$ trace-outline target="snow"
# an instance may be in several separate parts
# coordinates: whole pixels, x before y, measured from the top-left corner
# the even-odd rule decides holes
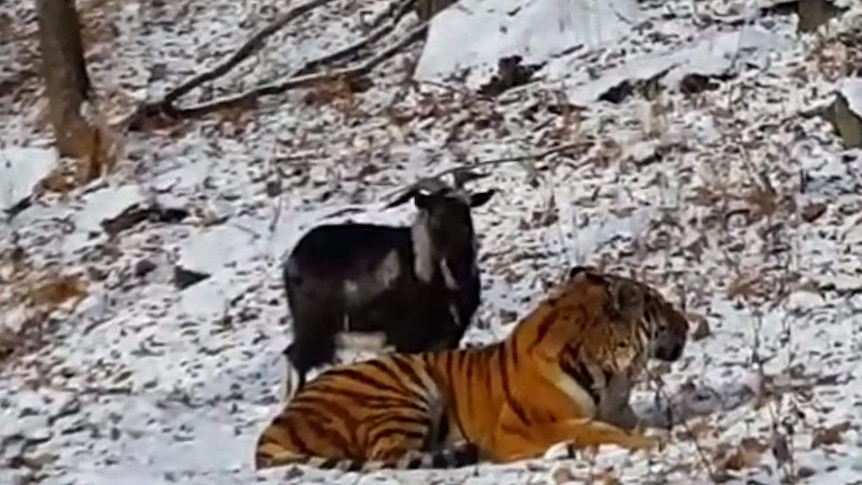
[[[641,21],[636,1],[536,0],[523,5],[520,1],[470,0],[459,2],[443,12],[431,22],[428,47],[424,49],[416,69],[416,79],[427,81],[447,81],[467,69],[465,85],[473,89],[486,82],[496,70],[496,59],[520,54],[523,64],[547,63],[538,74],[551,82],[562,82],[571,93],[573,101],[582,104],[593,102],[609,87],[628,79],[639,80],[648,79],[664,72],[662,84],[676,86],[685,74],[722,75],[740,62],[761,65],[768,62],[772,52],[792,49],[794,36],[789,31],[774,32],[755,24],[748,28],[726,32],[716,27],[701,30],[686,46],[675,45],[625,56],[619,66],[592,80],[593,75],[584,69],[584,52],[593,52],[621,40]],[[483,42],[471,42],[479,37]],[[671,30],[668,35],[678,35]]]
[[[858,78],[844,78],[839,85],[839,92],[847,101],[849,109],[862,119],[862,79]]]
[[[419,80],[443,80],[463,69],[471,70],[464,84],[473,89],[489,78],[496,68],[497,59],[520,54],[526,64],[550,60],[576,48],[594,48],[617,41],[625,35],[637,19],[637,2],[633,0],[534,0],[526,3],[519,0],[463,0],[449,7],[432,20],[429,31],[428,44],[420,57],[415,76]]]
[[[500,1],[462,0],[434,18],[427,46],[417,45],[374,71],[370,90],[354,94],[355,107],[306,101],[307,89],[267,98],[243,116],[223,113],[163,128],[125,133],[125,155],[109,177],[65,194],[44,194],[0,228],[0,342],[25,319],[6,305],[5,292],[25,283],[11,277],[13,245],[24,249],[26,268],[87,274],[89,295],[75,309],[61,308],[51,315],[40,342],[0,362],[0,483],[35,480],[50,484],[441,483],[494,484],[584,481],[606,472],[623,483],[709,483],[702,456],[731,483],[775,483],[790,470],[765,449],[757,463],[730,470],[721,457],[746,439],[768,444],[775,432],[792,439],[793,468],[813,473],[798,483],[851,483],[862,468],[862,437],[856,428],[862,407],[862,333],[862,205],[858,150],[845,150],[828,122],[802,114],[829,103],[837,88],[857,106],[858,79],[825,75],[822,46],[862,27],[862,6],[857,5],[816,34],[797,34],[794,16],[761,15],[752,1]],[[522,155],[577,142],[583,146],[538,160],[477,168],[492,175],[475,182],[476,189],[498,188],[497,196],[474,213],[483,279],[482,304],[465,340],[482,344],[503,338],[572,264],[606,264],[611,271],[634,272],[708,325],[710,334],[690,343],[681,361],[654,369],[663,385],[643,381],[633,394],[633,406],[650,423],[675,423],[668,446],[650,458],[605,446],[594,459],[538,459],[525,463],[359,476],[304,468],[288,480],[289,470],[253,471],[253,443],[280,405],[281,353],[291,338],[280,265],[297,240],[315,224],[348,220],[408,224],[414,211],[411,204],[384,210],[391,194],[413,180],[463,163]],[[195,0],[181,3],[78,2],[93,33],[88,52],[93,85],[122,99],[151,99],[225,57],[285,8],[282,1]],[[57,156],[43,148],[51,130],[39,121],[41,88],[24,53],[37,48],[33,7],[25,2],[0,3],[0,38],[8,17],[20,41],[0,44],[2,74],[0,143],[15,172],[0,166],[4,208],[30,194],[33,184],[53,168]],[[338,0],[276,33],[264,50],[231,73],[183,99],[183,106],[239,91],[289,73],[307,59],[350,43],[363,34],[361,20],[386,6]],[[534,81],[489,100],[469,93],[492,73],[500,56],[521,53],[525,63],[547,62]],[[103,222],[152,205],[189,211],[183,221],[142,221],[115,234],[106,233]],[[635,83],[661,75],[662,92],[650,100],[636,92],[615,102],[596,101],[602,93],[624,81]],[[720,75],[713,88],[684,96],[679,83],[689,74]],[[813,446],[815,433],[844,421],[852,424],[838,443]],[[420,79],[444,81],[448,87],[405,84],[404,66],[417,61]],[[176,267],[210,277],[180,290],[173,281]],[[824,203],[823,213],[809,221],[803,207]],[[464,82],[451,79],[463,66],[473,69]],[[564,105],[583,107],[577,114],[560,114]]]
[[[12,146],[0,150],[0,210],[8,210],[24,199],[31,195],[33,189],[37,183],[47,176],[56,163],[57,155],[56,150],[39,148],[17,147]]]

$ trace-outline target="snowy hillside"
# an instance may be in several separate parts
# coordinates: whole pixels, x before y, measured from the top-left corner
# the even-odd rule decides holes
[[[56,163],[39,74],[34,2],[0,2],[0,205],[5,212],[0,236],[0,483],[86,484],[411,483],[505,484],[581,482],[588,479],[616,483],[731,483],[862,483],[862,151],[850,142],[862,132],[862,5],[847,0],[819,30],[800,32],[795,2],[724,0],[462,0],[434,18],[426,42],[415,42],[373,70],[364,84],[320,83],[207,115],[123,133],[122,155],[112,174],[85,186],[58,193],[49,173]],[[387,196],[417,178],[457,166],[503,158],[518,160],[476,168],[490,175],[474,183],[500,192],[473,216],[479,239],[484,300],[466,340],[477,343],[499,340],[573,264],[595,264],[642,277],[689,311],[696,332],[680,363],[655,368],[663,385],[643,381],[634,396],[636,408],[656,425],[674,423],[668,447],[648,457],[606,447],[597,456],[429,472],[381,473],[363,476],[305,469],[253,471],[253,448],[260,431],[278,409],[279,354],[290,340],[290,323],[280,279],[281,261],[305,230],[326,219],[408,223],[412,206],[382,211]],[[80,0],[91,80],[111,107],[114,121],[227,58],[241,43],[298,2]],[[362,39],[390,2],[330,0],[271,36],[262,50],[227,74],[178,100],[185,108],[281,80],[310,61]],[[418,19],[411,13],[367,52],[379,52],[407,34]]]

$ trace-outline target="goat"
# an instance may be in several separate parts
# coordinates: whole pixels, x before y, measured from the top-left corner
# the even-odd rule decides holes
[[[307,372],[320,365],[333,362],[336,348],[351,347],[346,338],[349,334],[376,337],[378,349],[384,346],[408,353],[457,347],[480,302],[480,279],[477,264],[477,246],[470,209],[486,204],[495,193],[495,189],[471,194],[463,188],[463,182],[481,176],[466,172],[454,172],[454,188],[436,178],[420,179],[385,207],[395,207],[412,199],[418,211],[412,226],[402,227],[363,223],[328,224],[315,227],[300,239],[285,263],[283,277],[289,310],[293,319],[293,340],[283,351],[285,364],[298,375],[298,386],[285,392],[289,374],[284,375],[282,394],[286,396],[304,386]]]

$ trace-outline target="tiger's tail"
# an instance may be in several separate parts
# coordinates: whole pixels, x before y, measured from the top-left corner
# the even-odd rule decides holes
[[[283,450],[273,453],[258,453],[256,457],[256,469],[268,468],[293,464],[298,465],[306,465],[322,469],[329,469],[345,471],[366,472],[387,469],[403,470],[420,469],[452,469],[475,464],[479,461],[477,445],[466,442],[461,442],[441,450],[432,452],[410,451],[402,457],[396,460],[368,461],[340,458],[329,458],[307,455],[291,451]]]

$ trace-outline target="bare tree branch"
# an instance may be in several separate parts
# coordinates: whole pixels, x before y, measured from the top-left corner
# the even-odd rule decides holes
[[[352,67],[348,67],[329,72],[296,76],[292,76],[283,81],[258,87],[246,92],[235,95],[219,98],[212,101],[184,108],[175,108],[169,114],[176,117],[185,118],[197,116],[219,110],[234,107],[253,104],[262,96],[281,94],[287,91],[310,86],[323,82],[346,78],[357,78],[367,75],[376,67],[390,58],[411,44],[423,38],[427,28],[427,24],[423,24],[413,29],[399,41],[388,47],[364,62]],[[305,66],[299,70],[304,72]]]
[[[358,78],[366,75],[377,66],[407,46],[422,38],[427,30],[427,24],[416,27],[403,39],[360,64],[325,73],[313,73],[323,68],[356,58],[360,52],[393,31],[406,14],[410,12],[417,0],[397,0],[372,21],[373,30],[365,37],[339,50],[306,62],[285,80],[260,86],[244,93],[226,96],[186,108],[180,108],[174,105],[180,97],[206,82],[211,81],[225,74],[241,62],[262,48],[263,41],[292,20],[332,0],[312,0],[307,3],[292,9],[256,34],[225,61],[213,69],[197,75],[170,92],[160,101],[144,104],[127,119],[127,125],[134,129],[147,119],[172,118],[188,118],[227,108],[252,105],[262,96],[280,94],[287,91],[341,78]]]
[[[464,170],[485,166],[494,166],[509,163],[519,163],[541,159],[551,155],[578,148],[589,147],[595,143],[592,141],[580,141],[577,142],[555,146],[542,151],[527,154],[519,156],[508,157],[481,161],[473,164],[454,167],[440,172],[432,177],[440,177]]]
[[[213,69],[202,73],[185,82],[167,94],[161,103],[165,108],[170,108],[176,100],[202,84],[222,76],[228,72],[241,62],[261,49],[264,45],[264,41],[293,20],[307,13],[332,1],[333,0],[311,0],[306,3],[293,8],[259,31],[224,62]]]
[[[366,37],[355,42],[337,51],[320,57],[307,63],[297,71],[293,73],[292,77],[301,76],[308,74],[325,65],[330,65],[348,58],[355,58],[355,54],[392,32],[401,20],[410,10],[417,0],[404,0],[392,4],[374,23],[374,29]],[[390,23],[382,24],[382,20],[391,15]]]

